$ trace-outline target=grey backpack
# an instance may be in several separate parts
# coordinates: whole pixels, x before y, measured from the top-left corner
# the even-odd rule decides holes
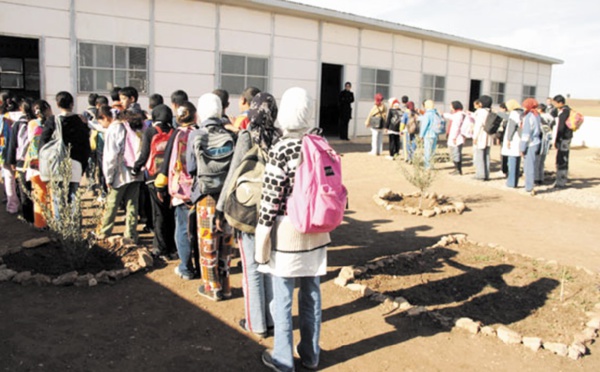
[[[219,194],[221,191],[231,163],[235,146],[235,142],[232,134],[219,124],[215,124],[206,126],[206,132],[194,138],[193,148],[197,163],[197,169],[196,176],[194,180],[196,184],[195,188],[200,195]]]
[[[61,164],[66,158],[67,154],[67,150],[62,137],[62,124],[60,116],[56,115],[55,118],[55,130],[50,141],[44,144],[44,145],[39,151],[39,171],[41,180],[48,183],[51,179],[60,181],[60,174],[59,169]]]

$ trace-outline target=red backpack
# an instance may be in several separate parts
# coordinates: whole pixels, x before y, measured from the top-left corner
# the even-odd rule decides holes
[[[157,133],[153,137],[151,141],[150,150],[150,154],[148,159],[146,163],[146,169],[150,177],[154,177],[160,170],[164,161],[164,155],[168,142],[170,138],[173,133],[173,129],[170,129],[169,132],[165,132],[158,126],[155,127]]]

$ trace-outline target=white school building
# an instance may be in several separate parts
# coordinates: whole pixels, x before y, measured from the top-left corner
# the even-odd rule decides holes
[[[161,93],[168,104],[170,94],[177,89],[185,90],[194,104],[200,95],[216,88],[225,88],[231,93],[229,114],[238,115],[237,98],[244,87],[253,86],[271,92],[278,100],[286,89],[295,86],[306,88],[315,99],[315,119],[331,135],[337,134],[337,96],[346,81],[352,82],[355,99],[349,133],[352,137],[369,134],[363,123],[373,103],[373,95],[380,91],[386,98],[406,95],[418,105],[425,99],[434,99],[439,110],[447,110],[451,101],[459,100],[467,107],[481,94],[489,94],[496,104],[512,98],[534,97],[543,103],[549,92],[553,64],[563,63],[558,59],[404,25],[278,0],[0,0],[0,89],[47,100],[53,105],[56,92],[66,89],[76,96],[78,112],[85,109],[89,92],[105,94],[114,86],[135,86],[140,92],[140,102],[145,109],[150,94]]]

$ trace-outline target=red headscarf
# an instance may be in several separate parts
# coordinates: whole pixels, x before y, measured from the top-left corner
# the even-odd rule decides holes
[[[408,101],[410,102],[407,102],[406,106],[409,110],[414,111],[415,107],[414,102],[412,101]]]
[[[528,98],[523,101],[522,106],[525,111],[525,115],[526,114],[530,112],[537,116],[539,114],[537,110],[537,109],[539,105],[537,101],[533,98]]]
[[[375,103],[378,105],[380,105],[383,100],[383,95],[380,93],[376,93],[374,99],[375,99]]]

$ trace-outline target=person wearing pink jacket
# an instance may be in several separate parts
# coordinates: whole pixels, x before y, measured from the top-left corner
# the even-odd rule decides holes
[[[462,175],[462,150],[465,139],[461,132],[462,126],[465,122],[466,115],[463,111],[463,106],[461,102],[457,101],[453,101],[451,104],[451,113],[449,117],[451,124],[449,130],[447,144],[450,150],[451,157],[454,164],[455,170],[449,174],[453,175]]]

